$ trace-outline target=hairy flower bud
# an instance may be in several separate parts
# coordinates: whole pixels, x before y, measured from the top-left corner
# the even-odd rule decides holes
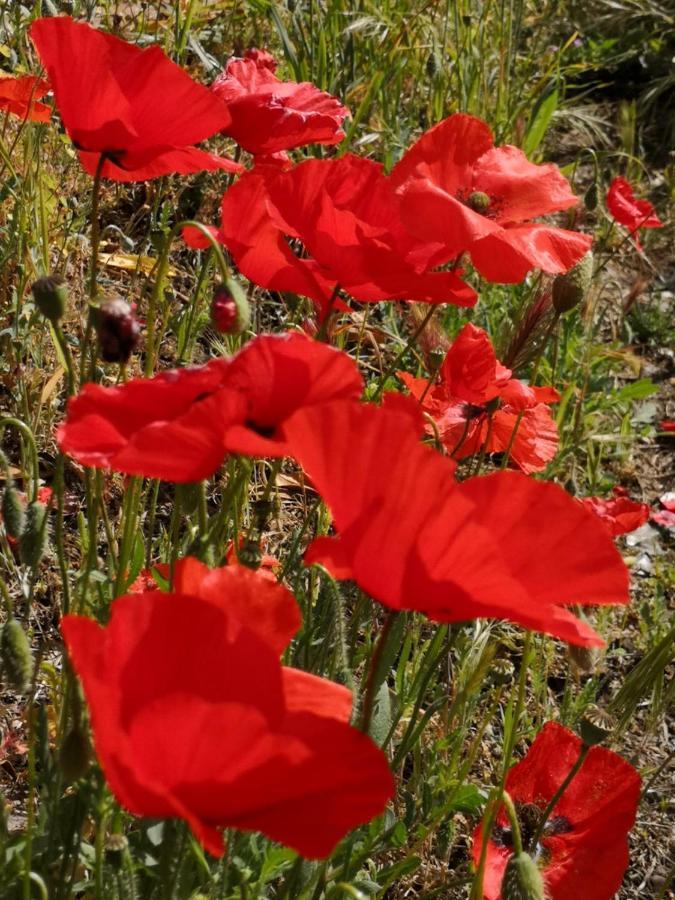
[[[586,190],[583,200],[585,207],[590,211],[596,210],[598,203],[598,189],[597,182],[594,180]]]
[[[90,748],[88,738],[82,729],[76,725],[66,735],[61,746],[59,754],[59,766],[66,782],[70,783],[76,781],[85,774],[89,766],[90,758]]]
[[[35,501],[27,505],[25,523],[19,539],[19,555],[22,563],[32,569],[37,568],[43,556],[46,544],[47,507],[39,501]]]
[[[18,540],[23,530],[25,522],[25,508],[24,503],[11,478],[8,478],[3,492],[1,508],[2,517],[7,535],[13,539]]]
[[[68,297],[68,292],[64,279],[59,276],[44,276],[34,282],[31,289],[36,306],[45,318],[54,323],[58,322],[65,313]]]
[[[128,839],[122,834],[118,833],[114,833],[106,836],[104,845],[106,861],[114,868],[119,869],[122,864],[124,854],[128,847]]]
[[[503,900],[545,900],[545,889],[542,876],[535,862],[529,854],[523,852],[519,854],[514,854],[509,858],[502,881],[501,892]]]
[[[140,338],[140,326],[130,305],[120,297],[105,301],[95,312],[94,321],[102,359],[107,362],[126,363],[138,345]]]
[[[218,286],[215,290],[211,304],[211,318],[213,326],[219,333],[232,334],[238,333],[245,329],[248,324],[250,316],[248,302],[244,292],[238,283],[229,278],[227,283]]]
[[[496,658],[492,663],[488,675],[491,682],[497,686],[501,685],[503,686],[512,682],[514,675],[514,665],[510,660],[503,658]]]
[[[613,718],[609,713],[595,705],[591,705],[587,709],[580,723],[579,731],[583,742],[586,746],[591,747],[605,742],[615,729],[616,724]]]
[[[559,314],[569,311],[581,303],[585,298],[590,287],[593,271],[593,255],[590,250],[575,266],[566,273],[558,276],[554,279],[552,287],[552,301],[554,309]]]
[[[6,680],[13,689],[20,693],[27,693],[30,687],[33,670],[33,659],[28,639],[19,622],[12,617],[4,625],[0,634],[0,666],[4,673]]]

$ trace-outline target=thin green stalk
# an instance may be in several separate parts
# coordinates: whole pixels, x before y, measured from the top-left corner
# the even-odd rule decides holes
[[[397,614],[396,610],[388,610],[383,627],[381,631],[371,661],[363,701],[359,726],[362,732],[368,733],[371,721],[377,689],[377,682],[380,665],[389,634],[394,623]]]
[[[582,766],[590,749],[590,745],[582,744],[579,755],[572,768],[555,793],[545,808],[542,814],[537,827],[532,837],[528,848],[530,853],[534,853],[546,825],[554,809],[571,782]]]
[[[99,214],[101,182],[101,173],[106,160],[105,154],[100,154],[93,180],[92,191],[91,224],[90,222],[91,257],[88,284],[87,322],[84,337],[80,348],[81,354],[79,379],[80,385],[84,384],[93,327],[93,312],[92,308],[95,304],[97,297],[97,287],[100,239],[101,232]]]

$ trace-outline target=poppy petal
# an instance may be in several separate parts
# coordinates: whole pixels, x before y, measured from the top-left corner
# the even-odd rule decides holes
[[[489,281],[503,283],[519,283],[531,269],[537,268],[549,274],[564,273],[574,266],[591,248],[592,236],[537,224],[510,227],[483,238],[472,245],[470,249],[472,262],[478,271]]]

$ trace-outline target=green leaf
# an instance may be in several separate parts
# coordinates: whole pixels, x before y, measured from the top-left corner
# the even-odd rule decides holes
[[[644,378],[627,385],[620,390],[617,397],[621,401],[628,401],[642,399],[658,392],[659,387],[652,382],[650,378]]]
[[[548,89],[539,99],[532,113],[523,144],[523,150],[530,159],[543,140],[558,103],[558,90],[554,87]]]

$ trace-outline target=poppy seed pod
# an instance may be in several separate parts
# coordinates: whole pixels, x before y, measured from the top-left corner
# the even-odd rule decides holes
[[[32,569],[37,568],[44,553],[46,542],[47,508],[44,504],[38,501],[34,501],[28,505],[26,511],[25,524],[19,539],[19,554],[22,563]]]
[[[468,198],[468,204],[471,209],[481,214],[486,212],[490,205],[490,197],[485,192],[479,191],[473,191]]]
[[[19,538],[23,530],[25,522],[25,513],[24,504],[16,488],[12,479],[8,478],[3,494],[1,507],[2,517],[7,535],[15,540]]]
[[[579,732],[583,742],[588,748],[605,742],[615,729],[616,725],[615,721],[609,713],[595,705],[591,705],[587,709],[580,723]]]
[[[513,854],[507,864],[502,884],[502,894],[503,900],[545,900],[545,890],[542,876],[535,862],[529,854],[522,852],[518,854]]]
[[[128,840],[123,834],[113,833],[106,837],[104,846],[106,861],[114,868],[119,869],[122,865],[124,853],[128,850]]]
[[[64,316],[68,298],[68,291],[64,279],[59,276],[50,276],[40,277],[31,287],[35,304],[43,316],[53,323],[57,322]]]
[[[138,345],[140,338],[140,327],[131,307],[128,303],[121,298],[114,298],[103,303],[95,312],[95,326],[99,342],[102,359],[107,362],[126,363]]]
[[[579,305],[585,298],[590,287],[593,271],[593,254],[589,251],[580,261],[566,273],[558,276],[554,279],[552,287],[552,305],[558,314],[564,313]]]
[[[25,694],[29,691],[33,670],[33,659],[28,639],[19,622],[12,617],[3,627],[0,636],[0,665],[9,684],[17,692]]]

